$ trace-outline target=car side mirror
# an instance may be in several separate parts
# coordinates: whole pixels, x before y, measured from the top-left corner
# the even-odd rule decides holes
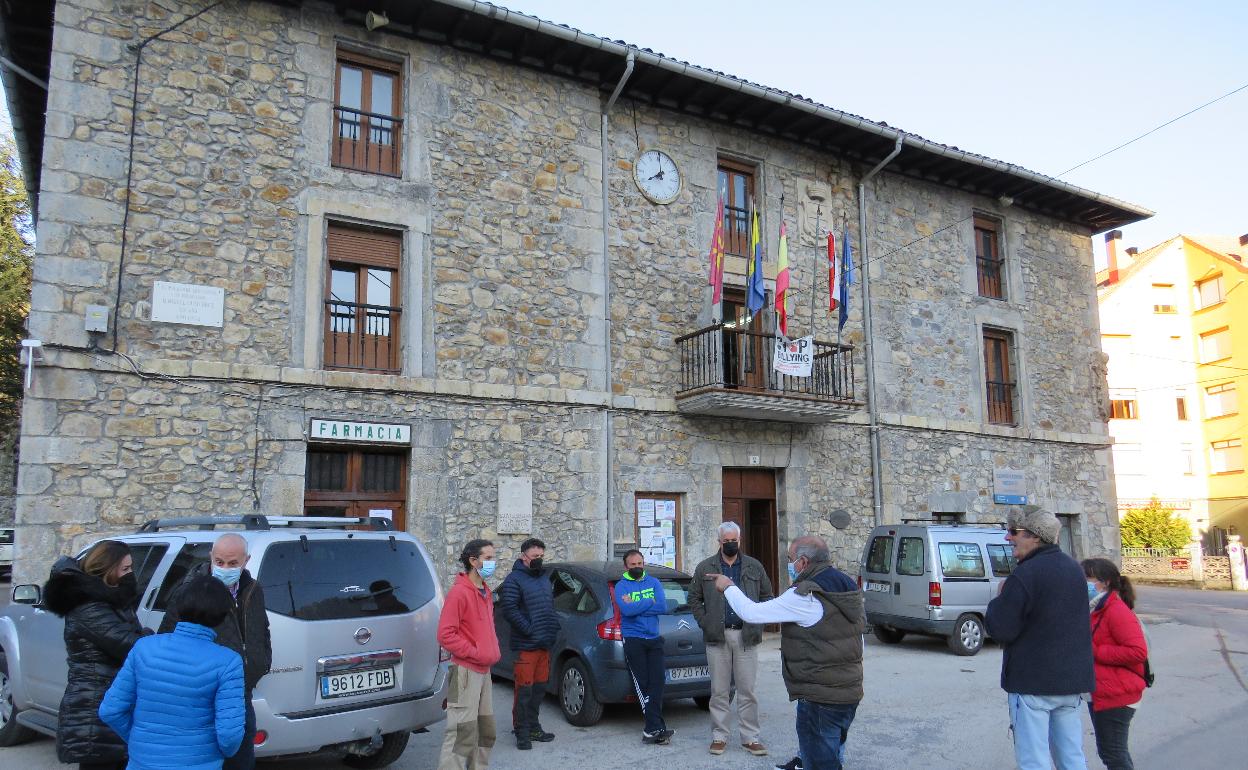
[[[23,604],[36,605],[41,602],[41,590],[39,586],[35,584],[23,584],[14,587],[12,591],[12,602],[16,604]]]

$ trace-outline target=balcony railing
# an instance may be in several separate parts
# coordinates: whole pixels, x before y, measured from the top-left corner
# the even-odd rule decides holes
[[[1007,425],[1016,425],[1014,401],[1015,382],[991,381],[986,382],[987,388],[987,401],[988,423]]]
[[[362,304],[328,300],[326,304],[325,368],[393,373],[399,372],[398,358],[399,346],[398,332],[401,309],[396,307]]]
[[[1003,274],[1003,260],[991,257],[977,256],[978,284],[979,295],[984,297],[1002,299],[1004,298]]]
[[[682,410],[721,415],[804,421],[826,421],[845,411],[856,411],[860,404],[854,401],[854,375],[851,347],[816,340],[811,377],[795,377],[776,372],[772,365],[776,335],[728,327],[719,322],[678,338],[681,366],[681,386],[677,396]]]
[[[334,110],[334,131],[331,152],[332,166],[392,176],[400,176],[400,144],[403,122],[401,118],[336,106]]]

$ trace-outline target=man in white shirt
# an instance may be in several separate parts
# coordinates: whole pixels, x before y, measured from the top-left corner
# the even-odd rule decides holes
[[[716,585],[736,614],[746,623],[781,623],[781,648],[784,680],[790,699],[797,701],[797,731],[804,770],[841,770],[845,740],[863,693],[863,634],[866,628],[863,598],[855,580],[831,565],[830,551],[821,537],[810,535],[795,539],[788,548],[789,574],[794,585],[775,599],[754,603],[727,576],[715,575]]]

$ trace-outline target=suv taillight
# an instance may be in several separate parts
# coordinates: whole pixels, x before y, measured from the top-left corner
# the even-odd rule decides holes
[[[610,641],[622,641],[621,614],[614,597],[614,583],[608,583],[609,592],[612,598],[612,604],[613,614],[612,618],[597,624],[596,628],[599,638]]]
[[[857,585],[859,590],[861,591],[863,587],[863,580],[861,575],[857,575]]]
[[[942,605],[942,598],[941,587],[938,582],[929,582],[929,605],[938,607]]]

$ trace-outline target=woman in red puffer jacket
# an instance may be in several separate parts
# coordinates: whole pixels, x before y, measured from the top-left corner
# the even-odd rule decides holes
[[[1092,639],[1096,685],[1090,708],[1098,755],[1108,770],[1135,770],[1127,747],[1130,722],[1145,690],[1145,662],[1148,656],[1147,645],[1141,624],[1134,612],[1135,597],[1132,585],[1112,561],[1094,557],[1081,563],[1088,581],[1091,612]]]

